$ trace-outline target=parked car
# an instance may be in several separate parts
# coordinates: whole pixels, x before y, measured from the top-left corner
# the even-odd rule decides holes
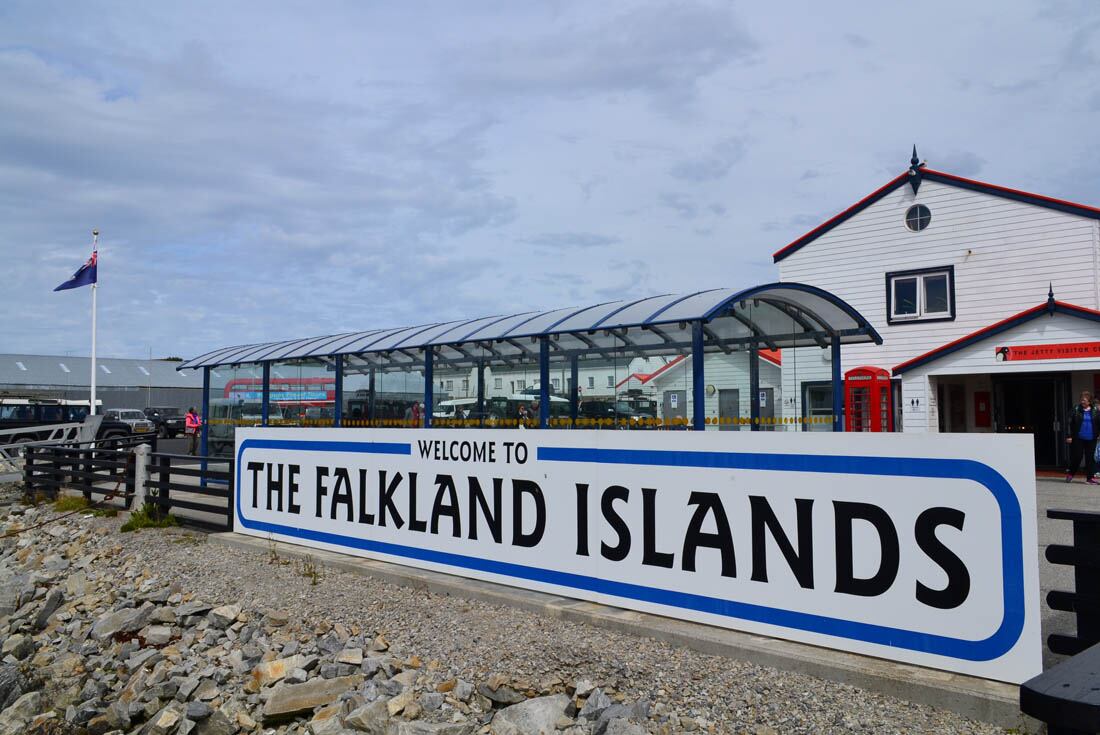
[[[10,444],[22,442],[45,440],[49,434],[49,427],[59,424],[83,422],[88,413],[89,401],[31,397],[0,396],[0,430],[15,429],[28,429],[24,431],[0,437],[0,444]],[[131,427],[125,423],[105,416],[97,432],[97,439],[110,439],[131,435]]]
[[[148,407],[142,410],[146,418],[153,422],[158,436],[162,438],[172,438],[185,432],[185,415],[183,409],[172,407]]]
[[[141,410],[135,409],[125,409],[113,408],[105,410],[104,417],[104,421],[108,420],[122,422],[130,427],[130,433],[135,434],[144,434],[153,433],[155,429],[154,423],[145,417],[145,415]]]
[[[644,421],[654,418],[653,414],[639,410],[630,403],[624,400],[586,400],[578,406],[578,417],[590,419],[608,419],[621,421],[629,419],[632,427],[639,428],[644,426]]]

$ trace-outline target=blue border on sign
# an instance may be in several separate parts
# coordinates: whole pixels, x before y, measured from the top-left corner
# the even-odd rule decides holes
[[[822,455],[793,455],[725,452],[537,447],[537,459],[543,461],[827,473],[971,480],[990,490],[1000,509],[1004,614],[996,632],[983,640],[968,640],[658,588],[446,552],[246,519],[240,504],[241,455],[247,448],[411,455],[410,443],[245,439],[237,449],[237,515],[242,525],[249,529],[516,578],[595,592],[602,594],[886,646],[970,661],[989,661],[1011,651],[1022,633],[1025,617],[1021,508],[1015,493],[1006,479],[987,465],[973,460]]]

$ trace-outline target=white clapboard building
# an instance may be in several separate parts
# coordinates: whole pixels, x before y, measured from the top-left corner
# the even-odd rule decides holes
[[[1022,432],[1035,434],[1037,465],[1054,467],[1063,463],[1065,418],[1079,391],[1100,389],[1100,209],[956,176],[919,164],[915,150],[910,169],[774,254],[781,280],[813,284],[839,295],[870,320],[884,340],[882,345],[853,345],[842,352],[848,430],[900,430],[908,432]],[[826,385],[831,373],[827,350],[801,349],[784,352],[784,412],[805,416],[808,386]],[[885,386],[883,410],[870,417],[865,406],[853,406],[854,386]],[[798,374],[789,369],[797,358]]]

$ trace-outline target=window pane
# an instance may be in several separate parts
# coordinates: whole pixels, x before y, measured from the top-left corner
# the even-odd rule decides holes
[[[894,299],[893,312],[895,316],[917,315],[917,278],[900,278],[893,281],[894,295]]]
[[[947,279],[947,275],[936,275],[924,277],[925,313],[946,313],[949,311],[948,300]]]

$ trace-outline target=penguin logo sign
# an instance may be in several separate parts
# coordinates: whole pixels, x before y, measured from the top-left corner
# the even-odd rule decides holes
[[[1016,683],[1041,671],[1032,446],[1029,437],[1006,435],[862,435],[782,433],[630,432],[243,428],[237,430],[235,512],[239,532],[864,654]]]

